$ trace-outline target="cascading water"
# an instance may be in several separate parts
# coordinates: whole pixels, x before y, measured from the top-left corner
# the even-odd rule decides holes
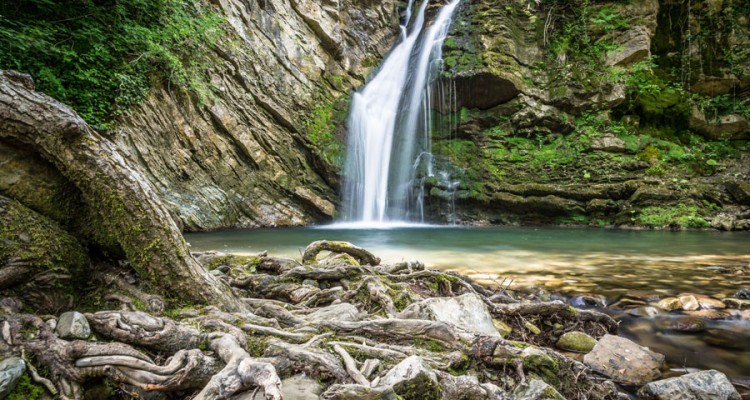
[[[439,73],[442,65],[442,45],[447,35],[452,16],[460,0],[453,0],[442,8],[428,29],[424,29],[425,13],[429,0],[422,1],[413,22],[410,15],[415,0],[410,0],[401,29],[400,41],[392,50],[374,77],[361,91],[354,94],[348,123],[349,139],[345,169],[344,205],[346,221],[373,224],[388,222],[423,220],[423,186],[414,183],[420,175],[432,176],[432,158],[430,146],[431,118],[431,85]]]

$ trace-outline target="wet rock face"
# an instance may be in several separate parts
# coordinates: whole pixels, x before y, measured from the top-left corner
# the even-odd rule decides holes
[[[738,400],[741,398],[739,394],[724,374],[715,370],[708,370],[687,374],[679,377],[667,379],[649,383],[640,389],[638,393],[639,398],[650,400],[684,399],[695,400]]]
[[[299,225],[331,218],[334,212],[338,182],[336,160],[340,153],[326,154],[324,150],[339,147],[344,139],[333,130],[332,121],[345,119],[349,90],[360,85],[368,72],[391,46],[397,35],[398,17],[393,0],[381,2],[323,2],[307,0],[261,1],[219,0],[217,11],[228,19],[226,36],[210,61],[207,82],[213,89],[206,105],[174,88],[154,88],[146,101],[122,118],[111,136],[125,156],[141,167],[185,229],[190,231],[234,227]],[[320,141],[336,135],[337,143]]]

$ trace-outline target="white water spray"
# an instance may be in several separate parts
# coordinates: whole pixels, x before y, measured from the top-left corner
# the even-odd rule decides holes
[[[404,23],[401,27],[401,39],[385,60],[377,73],[362,91],[354,94],[349,119],[349,139],[345,171],[344,204],[347,221],[374,224],[412,220],[423,220],[422,190],[414,191],[414,180],[420,169],[426,169],[426,174],[431,175],[432,158],[429,147],[431,127],[430,85],[440,71],[442,63],[442,45],[448,31],[452,16],[460,0],[453,0],[442,8],[430,27],[424,31],[425,13],[429,0],[423,1],[413,22],[409,26],[414,0],[409,0]]]

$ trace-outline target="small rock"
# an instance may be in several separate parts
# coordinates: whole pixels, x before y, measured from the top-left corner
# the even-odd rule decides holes
[[[604,136],[591,139],[590,149],[594,150],[617,153],[622,153],[627,152],[627,148],[626,144],[623,140],[612,135],[604,135]]]
[[[557,342],[555,347],[565,350],[586,353],[593,349],[597,342],[594,338],[582,332],[573,331],[563,334]]]
[[[539,328],[535,325],[530,322],[526,321],[525,323],[524,321],[524,327],[530,332],[535,335],[539,335],[541,333],[541,329]]]
[[[626,311],[628,314],[639,317],[652,317],[666,313],[662,309],[652,306],[642,306],[635,308],[631,308]]]
[[[664,299],[663,299],[656,303],[656,307],[657,306],[665,310],[670,311],[681,309],[683,305],[679,298],[673,297],[669,297]]]
[[[17,357],[11,357],[5,359],[0,362],[0,399],[5,399],[15,388],[19,380],[24,373],[26,368],[25,363],[23,360]]]
[[[605,305],[602,299],[592,296],[578,296],[570,299],[570,305],[577,308],[590,308],[592,307],[603,308]]]
[[[318,400],[323,388],[319,382],[303,374],[299,374],[286,379],[282,380],[282,390],[283,398],[287,399],[304,400]],[[259,396],[259,399],[265,397]]]
[[[700,306],[698,301],[695,296],[691,295],[687,295],[679,297],[679,301],[683,304],[681,308],[686,311],[693,311],[699,309]]]
[[[506,323],[502,321],[497,319],[493,319],[493,324],[502,337],[507,337],[512,331],[512,327]]]
[[[715,370],[702,371],[687,374],[679,377],[671,378],[649,383],[640,389],[638,393],[639,398],[650,400],[670,400],[674,399],[695,400],[740,400],[741,398],[739,394],[724,374]]]
[[[524,385],[516,388],[512,395],[511,399],[516,400],[565,400],[565,398],[553,387],[540,379],[532,379]]]
[[[426,319],[445,322],[466,330],[487,336],[501,337],[493,322],[492,318],[486,305],[478,295],[470,293],[455,297],[440,297],[430,298],[410,305],[399,314],[399,318]]]
[[[746,309],[750,309],[750,300],[746,300],[737,298],[726,298],[722,300],[728,307],[737,309],[741,310]]]
[[[704,319],[687,316],[682,316],[670,319],[668,326],[668,329],[681,332],[689,332],[691,333],[704,331],[707,327],[707,324]]]
[[[84,315],[76,311],[63,313],[58,320],[56,328],[56,332],[60,338],[69,340],[76,339],[87,339],[91,334],[91,330],[88,322]]]
[[[709,297],[705,296],[707,297],[698,298],[698,302],[701,308],[706,309],[723,309],[727,306],[720,300]]]
[[[687,315],[694,317],[710,319],[714,320],[719,319],[723,319],[727,318],[731,316],[728,312],[720,310],[710,309],[701,309],[703,310],[692,311],[686,312],[686,316]]]
[[[647,383],[662,376],[660,370],[664,363],[665,358],[662,354],[656,353],[629,340],[618,336],[610,335],[605,335],[598,342],[591,352],[584,357],[584,363],[593,370],[614,379],[640,385]]]
[[[734,296],[739,299],[748,300],[750,300],[750,289],[744,288],[737,291]]]
[[[340,303],[318,309],[318,310],[308,315],[306,319],[314,323],[320,323],[330,321],[354,321],[358,320],[359,311],[355,306],[349,303]]]
[[[410,356],[392,368],[379,382],[378,388],[382,389],[392,387],[394,392],[405,399],[418,400],[442,400],[442,391],[435,372],[429,367],[424,362],[419,356]]]

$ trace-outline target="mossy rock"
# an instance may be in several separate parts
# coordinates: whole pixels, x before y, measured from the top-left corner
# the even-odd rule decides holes
[[[23,260],[23,266],[28,269],[28,275],[9,290],[8,295],[19,297],[27,307],[46,312],[55,312],[59,307],[71,305],[75,298],[77,281],[69,277],[85,276],[85,270],[90,266],[90,261],[84,248],[73,236],[63,229],[55,222],[14,200],[0,196],[0,266],[15,260]],[[34,278],[49,271],[54,273],[55,279],[49,283],[43,278],[38,284]]]
[[[593,349],[597,342],[594,338],[585,333],[576,331],[564,333],[557,342],[555,347],[565,350],[584,353],[587,353]]]

